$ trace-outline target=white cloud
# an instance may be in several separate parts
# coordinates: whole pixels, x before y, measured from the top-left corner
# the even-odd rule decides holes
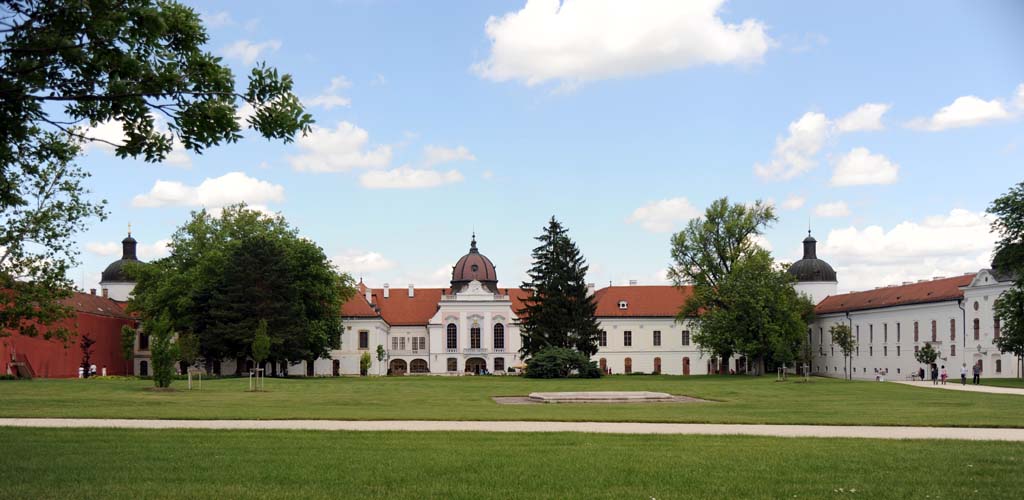
[[[370,251],[366,252],[357,250],[350,250],[340,255],[332,257],[332,261],[341,271],[351,273],[369,273],[383,271],[392,269],[396,267],[396,263],[386,258],[380,253]]]
[[[1018,111],[1024,111],[1024,82],[1017,87],[1016,92],[1014,99],[1014,105]]]
[[[314,97],[302,100],[308,106],[321,107],[328,110],[337,107],[346,107],[351,104],[351,100],[346,97],[338,95],[340,91],[351,87],[351,81],[344,76],[337,76],[331,79],[331,83],[322,94]]]
[[[209,28],[218,28],[235,24],[229,12],[225,11],[214,13],[202,13],[200,17],[204,25]]]
[[[991,215],[955,208],[947,214],[929,217],[920,222],[904,221],[889,229],[875,225],[862,228],[852,227],[832,230],[818,252],[819,257],[831,262],[836,268],[841,286],[848,290],[861,290],[939,276],[954,276],[988,267],[997,236],[990,232]]]
[[[460,145],[455,148],[448,148],[440,146],[428,145],[424,148],[424,158],[423,162],[425,166],[430,166],[455,161],[472,161],[477,159],[466,147]]]
[[[758,163],[754,165],[755,175],[768,180],[788,180],[807,172],[817,166],[817,155],[829,139],[845,133],[861,131],[872,131],[885,129],[881,119],[891,106],[887,104],[865,103],[834,122],[821,112],[807,112],[798,120],[789,124],[787,137],[777,137],[772,160],[766,164]]]
[[[781,208],[785,210],[795,210],[799,209],[803,207],[806,201],[805,197],[795,195],[791,195],[785,200],[781,203]]]
[[[373,170],[365,173],[359,178],[362,186],[371,189],[413,189],[437,187],[446,184],[461,182],[465,178],[458,170],[450,170],[446,172],[441,172],[429,169],[414,169],[405,165],[395,169],[387,170]]]
[[[684,197],[665,199],[649,203],[634,210],[627,220],[628,223],[639,223],[645,230],[653,232],[669,232],[676,228],[682,223],[700,216],[701,212],[697,209]]]
[[[354,168],[373,168],[386,166],[391,162],[392,150],[390,146],[368,147],[369,136],[366,131],[348,122],[341,122],[333,129],[314,127],[309,134],[299,137],[296,142],[299,148],[305,151],[305,154],[289,157],[289,161],[295,170],[315,172],[339,172],[348,171]]]
[[[755,235],[751,238],[754,244],[760,247],[769,252],[773,250],[773,246],[769,240],[763,235]]]
[[[116,147],[124,144],[128,140],[123,130],[123,123],[118,120],[109,120],[94,126],[86,127],[81,134],[91,139],[98,139],[94,141],[87,141],[82,148],[87,152],[95,148],[113,155]],[[172,136],[172,149],[161,163],[186,168],[191,167],[191,157],[181,142],[176,136]],[[166,126],[162,118],[158,115],[152,115],[154,119],[154,128],[167,134]]]
[[[834,186],[848,186],[878,184],[893,184],[898,180],[899,166],[881,154],[872,154],[867,148],[859,147],[852,150],[837,161],[830,183]]]
[[[226,57],[240,60],[247,65],[251,65],[260,57],[262,53],[269,51],[277,51],[283,44],[278,40],[270,40],[262,42],[252,42],[248,40],[239,40],[221,50]]]
[[[757,175],[767,179],[790,179],[808,171],[815,167],[817,163],[815,157],[825,143],[828,137],[830,122],[824,114],[815,112],[807,112],[800,119],[790,124],[788,128],[789,136],[777,138],[772,161],[767,164],[756,164],[754,168]]]
[[[889,110],[891,106],[887,104],[871,103],[865,103],[836,121],[836,129],[840,132],[871,131],[884,130],[884,125],[882,119],[883,115]]]
[[[172,240],[166,239],[162,239],[150,244],[142,242],[137,243],[136,251],[139,258],[143,260],[149,260],[161,258],[169,255],[170,251],[169,246]],[[122,255],[123,249],[121,242],[88,242],[85,247],[88,252],[101,256],[118,257]]]
[[[487,19],[485,30],[492,43],[489,58],[474,65],[475,72],[484,78],[496,81],[519,80],[531,86],[551,80],[560,81],[570,86],[588,81],[654,73],[706,64],[739,64],[759,62],[774,42],[766,33],[764,23],[750,18],[737,24],[728,24],[717,15],[725,0],[711,0],[624,2],[609,0],[528,0],[523,9]]]
[[[815,207],[815,215],[822,217],[840,217],[847,216],[851,213],[847,204],[843,201],[832,202],[820,204]]]
[[[989,122],[1010,118],[1011,114],[1000,101],[995,99],[986,101],[975,96],[970,95],[956,98],[951,104],[942,108],[930,118],[916,118],[907,123],[908,127],[921,130],[932,131],[939,131],[952,128],[977,126]]]
[[[263,208],[262,204],[269,202],[280,202],[284,200],[284,190],[283,186],[250,177],[241,172],[231,172],[219,177],[206,179],[197,186],[189,186],[177,181],[157,180],[149,192],[135,196],[132,201],[132,205],[138,207],[187,206],[214,208],[244,201],[248,204]]]

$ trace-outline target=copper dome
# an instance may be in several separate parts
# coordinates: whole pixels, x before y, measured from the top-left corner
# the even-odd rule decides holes
[[[497,288],[497,277],[494,264],[487,257],[480,253],[476,245],[475,235],[474,233],[471,243],[470,249],[468,253],[459,259],[453,268],[451,283],[453,290],[457,291],[470,282],[475,280],[480,282],[488,288],[496,292]]]

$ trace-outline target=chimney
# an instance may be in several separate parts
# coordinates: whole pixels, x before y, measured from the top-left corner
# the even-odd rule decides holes
[[[90,295],[96,296],[96,290],[95,288],[91,288],[90,291]]]
[[[365,297],[367,302],[371,304],[373,303],[372,294],[372,289],[369,287],[365,287]]]
[[[109,298],[109,289],[107,288],[102,288],[102,297],[105,298]]]
[[[909,285],[913,283],[912,281],[904,281],[903,280],[902,285]]]
[[[629,280],[629,286],[635,286],[639,283],[638,282],[637,280]]]
[[[932,279],[937,280],[945,279],[945,276],[937,276]]]
[[[390,291],[388,282],[383,285],[383,297],[384,299],[388,299],[390,295],[389,292]]]
[[[587,283],[586,288],[587,286],[587,296],[593,296],[595,292],[596,288],[596,284],[594,283]]]
[[[415,294],[414,288],[414,284],[409,284],[408,287],[408,297],[410,298],[414,298]]]

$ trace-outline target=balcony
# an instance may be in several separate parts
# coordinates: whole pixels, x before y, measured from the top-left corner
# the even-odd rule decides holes
[[[463,353],[468,355],[473,354],[485,354],[491,351],[489,349],[481,348],[464,348]]]

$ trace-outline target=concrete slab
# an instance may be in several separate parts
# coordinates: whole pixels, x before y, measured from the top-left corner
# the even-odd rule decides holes
[[[668,402],[674,400],[674,396],[666,393],[642,391],[589,391],[585,392],[535,392],[528,395],[529,399],[537,402],[548,403],[637,403]]]

